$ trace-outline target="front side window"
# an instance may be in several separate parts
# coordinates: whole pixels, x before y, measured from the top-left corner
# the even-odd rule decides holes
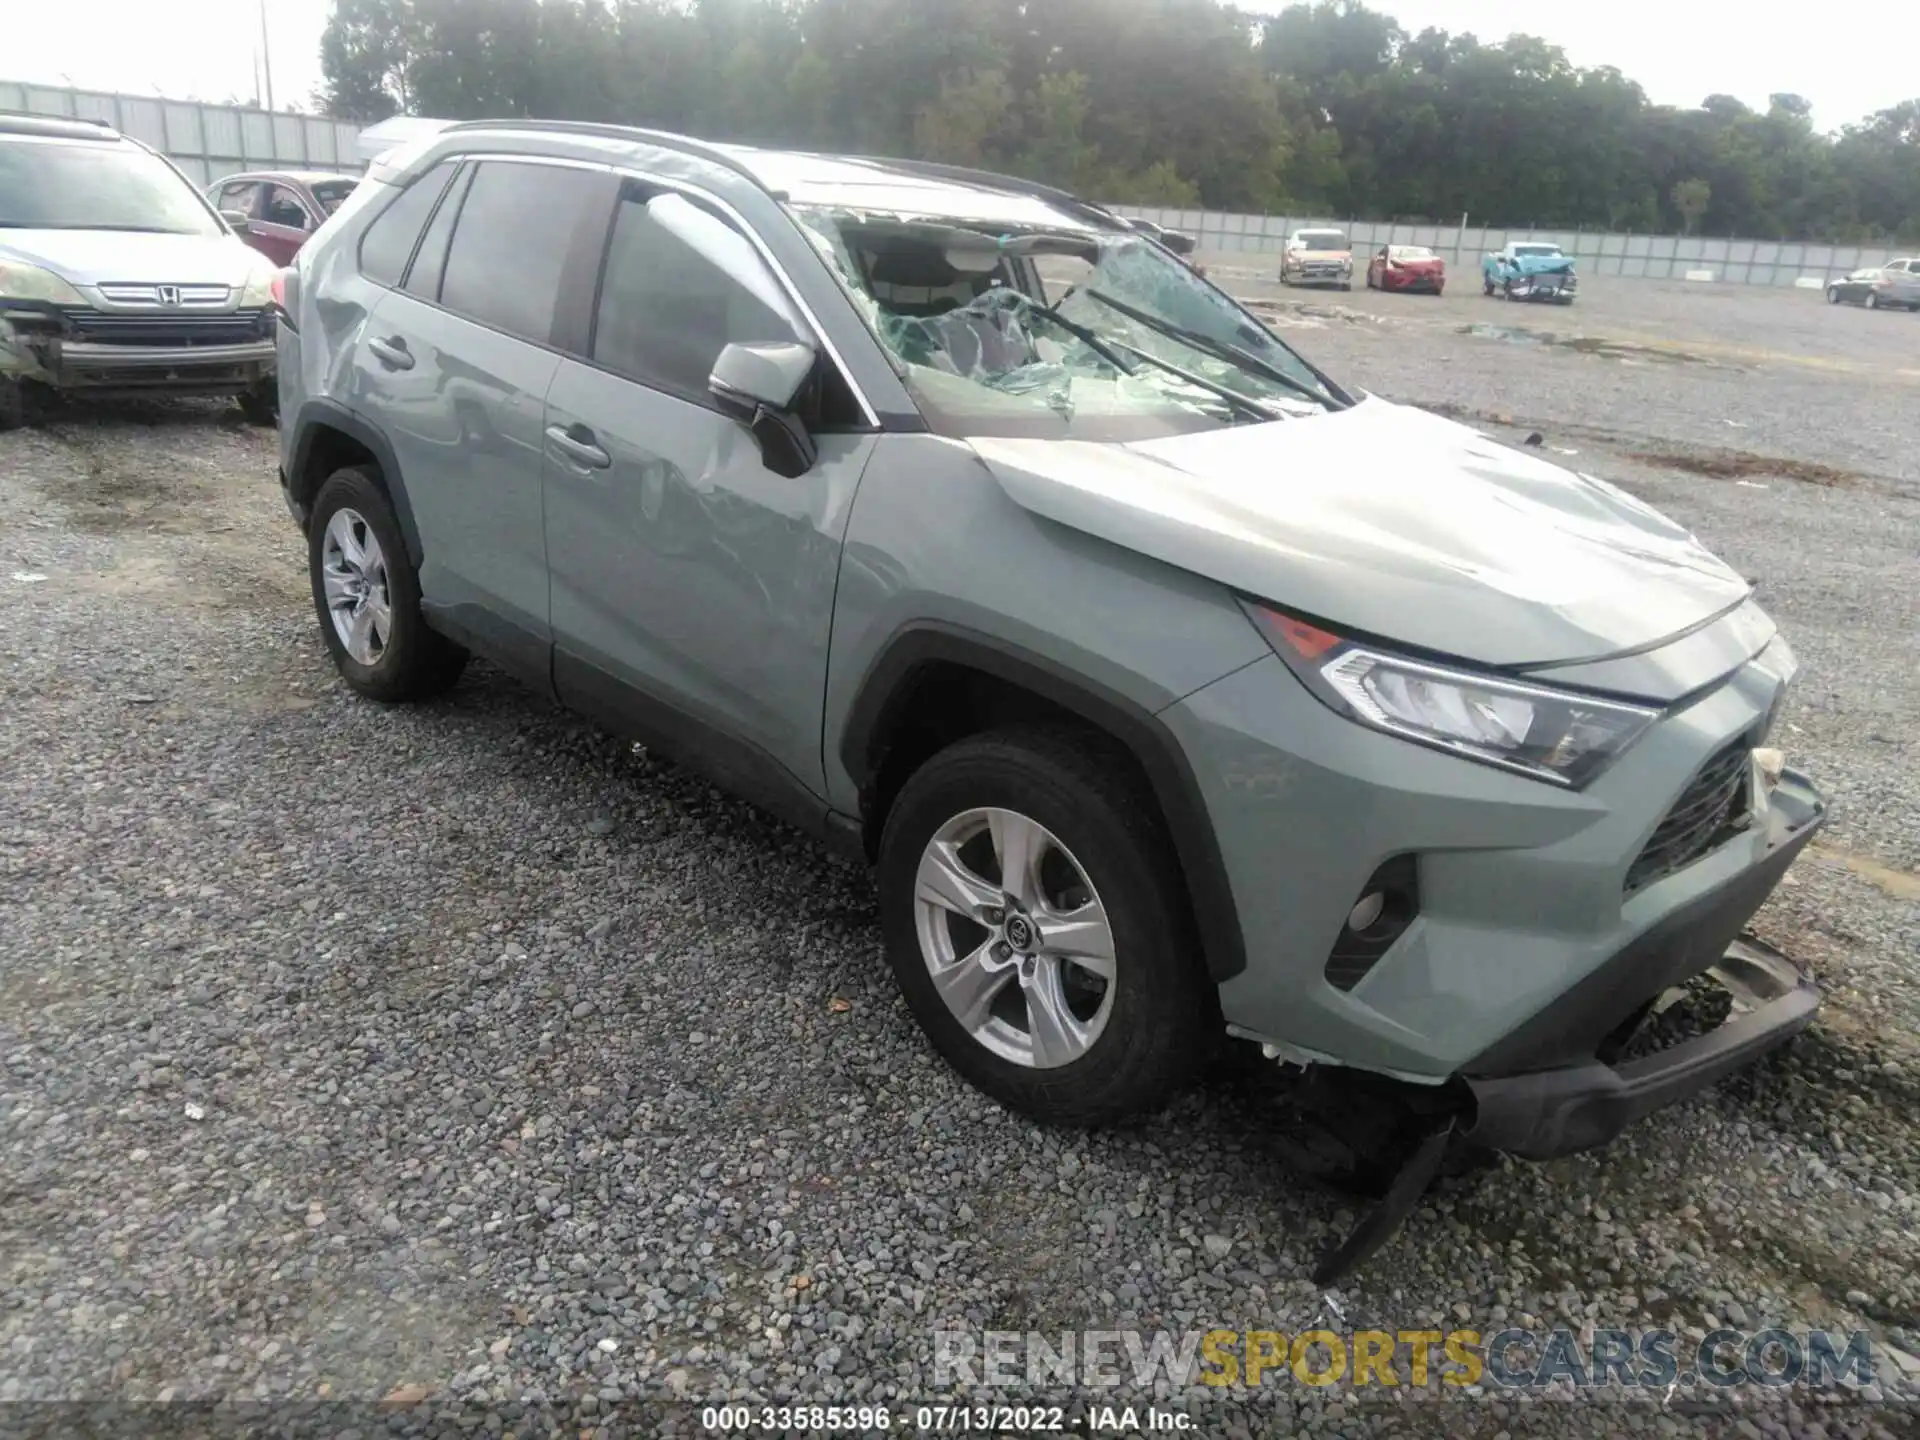
[[[704,398],[714,362],[727,344],[794,340],[795,329],[786,319],[663,224],[647,197],[624,197],[617,210],[600,289],[590,349],[594,362],[638,381],[690,397]]]
[[[55,229],[167,233],[216,236],[227,232],[193,185],[159,157],[128,142],[56,141],[12,136],[0,145],[0,229]]]
[[[1344,398],[1251,314],[1160,247],[1136,233],[1096,230],[1062,212],[1057,228],[971,225],[964,219],[794,203],[788,209],[845,288],[935,432],[956,436],[1035,436],[1100,440],[1141,439],[1247,422],[1321,413],[1345,404]]]
[[[441,283],[441,303],[451,310],[523,338],[546,344],[551,336],[557,299],[570,248],[569,241],[584,209],[598,193],[596,173],[571,167],[491,160],[480,163],[460,208]]]
[[[304,230],[308,225],[308,217],[305,208],[295,194],[284,185],[273,185],[270,189],[260,218],[267,223],[289,228]]]
[[[228,184],[220,189],[217,208],[240,213],[252,218],[256,215],[259,184],[253,181],[239,181]]]

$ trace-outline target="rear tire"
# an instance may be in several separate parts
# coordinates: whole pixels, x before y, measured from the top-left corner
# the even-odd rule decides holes
[[[964,1079],[1009,1108],[1052,1124],[1095,1125],[1158,1109],[1195,1075],[1220,1035],[1216,993],[1202,967],[1177,863],[1151,803],[1099,736],[1065,727],[1020,727],[969,737],[938,753],[909,778],[890,810],[881,839],[878,870],[882,926],[888,957],[909,1006],[933,1046]],[[1105,937],[1084,943],[1106,974],[1051,955],[1074,953],[1059,920],[1071,912],[1076,930]],[[1039,857],[1004,885],[1000,858],[1017,850]],[[1071,1025],[1045,1023],[1046,1007],[1071,1004]],[[948,895],[966,895],[966,909],[933,898],[936,879]],[[961,888],[944,882],[958,870]],[[962,990],[963,971],[977,986]]]
[[[444,692],[457,681],[468,660],[467,651],[428,627],[421,613],[418,578],[387,494],[375,475],[357,466],[338,470],[323,483],[315,499],[308,526],[310,582],[322,636],[343,679],[359,694],[386,703],[426,699]]]

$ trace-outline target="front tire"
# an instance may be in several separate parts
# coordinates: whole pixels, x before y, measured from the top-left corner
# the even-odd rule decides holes
[[[1876,310],[1880,308],[1877,294],[1869,290],[1864,299],[1864,307],[1870,310]]]
[[[1841,295],[1837,287],[1833,286],[1829,286],[1826,291],[1826,296],[1827,300],[1830,305],[1838,305],[1841,300]]]
[[[0,377],[0,434],[21,427],[26,423],[26,397],[21,382],[11,377]]]
[[[1178,869],[1157,815],[1120,757],[1085,732],[1031,726],[972,736],[937,754],[909,779],[890,810],[881,841],[878,872],[882,923],[889,960],[910,1008],[934,1047],[967,1081],[1009,1108],[1047,1122],[1093,1126],[1158,1109],[1193,1075],[1218,1031],[1217,1001],[1201,965]]]
[[[239,394],[236,399],[243,416],[248,423],[257,426],[272,427],[278,424],[278,394],[277,381],[270,375]]]
[[[376,476],[358,466],[337,470],[319,489],[309,521],[309,560],[311,587],[323,638],[343,679],[359,694],[385,703],[418,700],[441,694],[456,682],[469,659],[465,650],[428,627],[421,613],[419,583],[390,502]]]

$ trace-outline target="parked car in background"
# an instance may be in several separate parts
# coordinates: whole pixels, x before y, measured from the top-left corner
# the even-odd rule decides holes
[[[1279,277],[1281,284],[1331,286],[1350,291],[1353,266],[1351,241],[1344,231],[1324,228],[1304,228],[1296,230],[1289,236],[1281,258]]]
[[[207,189],[207,196],[219,211],[247,216],[248,221],[247,242],[281,266],[288,264],[306,240],[344,201],[358,184],[358,177],[329,172],[307,171],[270,171],[228,176]]]
[[[1920,258],[1904,257],[1891,260],[1884,265],[1863,267],[1854,271],[1844,279],[1830,282],[1825,289],[1829,304],[1851,303],[1871,309],[1885,308],[1920,309]]]
[[[22,423],[33,387],[76,393],[232,395],[255,421],[270,422],[274,412],[274,316],[270,303],[275,267],[233,233],[245,219],[224,220],[185,176],[158,152],[102,123],[0,113],[0,430]]]
[[[1650,1110],[1697,1092],[1810,1024],[1819,991],[1785,958],[1741,958],[1733,942],[1824,817],[1821,795],[1767,745],[1797,663],[1743,577],[1638,498],[1431,413],[1348,391],[1240,304],[1103,208],[1016,178],[914,162],[767,151],[582,122],[475,121],[392,153],[284,275],[279,483],[305,538],[318,631],[347,686],[387,703],[444,693],[474,652],[874,865],[884,949],[913,1016],[957,1072],[1007,1105],[1053,1122],[1100,1123],[1159,1106],[1230,1033],[1294,1069],[1360,1162],[1399,1176],[1384,1207],[1318,1273],[1339,1274],[1413,1208],[1453,1137],[1538,1159],[1603,1144]],[[1708,970],[1741,1000],[1728,1025],[1643,1052],[1625,1050],[1667,990]],[[1042,259],[1083,266],[1077,284],[1050,284]]]
[[[1392,245],[1381,247],[1370,260],[1367,275],[1367,287],[1381,290],[1418,292],[1439,295],[1444,292],[1445,268],[1443,259],[1433,250],[1425,246]]]
[[[1483,262],[1483,294],[1510,300],[1543,301],[1564,304],[1573,304],[1578,286],[1573,260],[1565,255],[1557,244],[1537,241],[1508,242],[1502,250],[1487,255]]]

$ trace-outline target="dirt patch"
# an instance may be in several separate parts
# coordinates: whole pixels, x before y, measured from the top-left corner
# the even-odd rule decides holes
[[[1700,365],[1729,368],[1702,354],[1677,348],[1580,334],[1567,335],[1512,326],[1474,322],[1456,328],[1459,334],[1511,343],[1556,348],[1631,364],[1647,363]]]
[[[1242,304],[1267,324],[1283,328],[1324,328],[1330,323],[1379,327],[1389,323],[1386,317],[1337,303],[1320,303],[1256,298],[1243,300]]]
[[[1688,453],[1652,451],[1631,451],[1628,457],[1652,467],[1678,470],[1710,478],[1737,479],[1759,476],[1787,478],[1825,487],[1846,487],[1854,484],[1861,478],[1854,473],[1818,463],[1725,450],[1707,450]]]

